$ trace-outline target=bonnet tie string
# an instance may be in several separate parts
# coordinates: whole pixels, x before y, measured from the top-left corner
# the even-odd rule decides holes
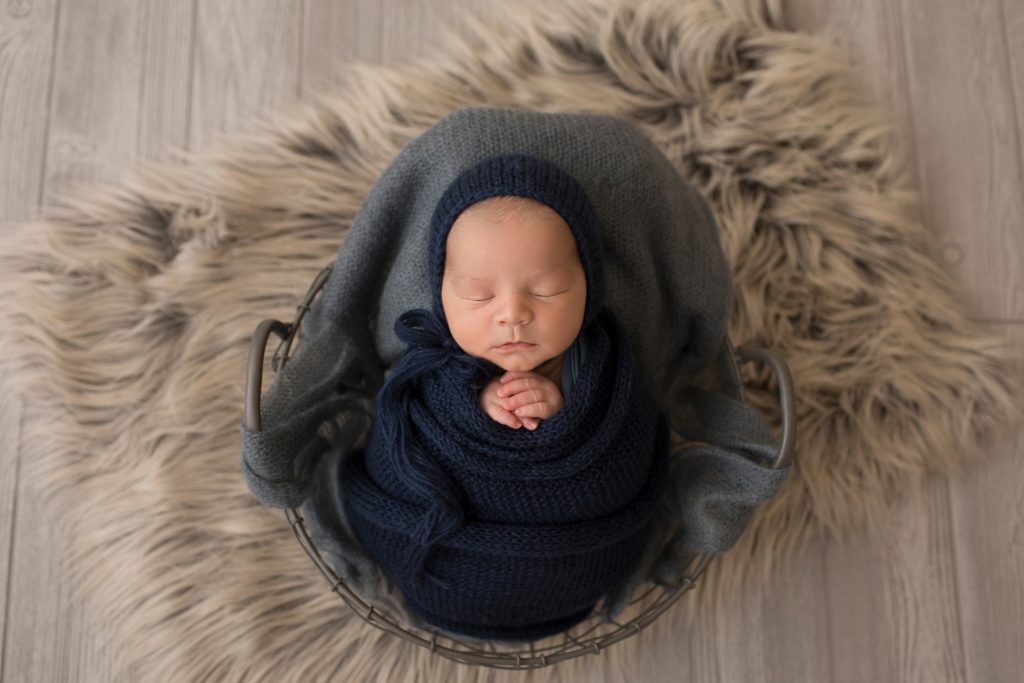
[[[442,588],[450,588],[449,583],[429,572],[424,572],[428,556],[434,545],[459,529],[465,520],[461,496],[453,480],[435,460],[420,447],[413,431],[409,411],[416,393],[421,387],[420,379],[429,372],[444,372],[457,382],[464,382],[467,387],[476,387],[482,378],[494,373],[495,366],[488,361],[466,354],[452,338],[445,323],[428,310],[412,309],[399,316],[394,329],[399,339],[409,347],[381,390],[378,417],[382,434],[390,445],[387,449],[402,483],[427,501],[427,510],[411,533],[413,546],[407,557],[405,568],[419,584],[425,577]]]

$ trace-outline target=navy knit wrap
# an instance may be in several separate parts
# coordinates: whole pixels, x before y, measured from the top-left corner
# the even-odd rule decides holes
[[[419,309],[404,312],[395,323],[395,333],[408,347],[377,397],[378,415],[364,450],[348,459],[342,469],[343,505],[355,535],[401,590],[410,608],[431,623],[453,632],[482,638],[533,639],[559,632],[583,619],[602,596],[620,584],[638,562],[667,472],[668,426],[642,382],[624,328],[604,305],[604,278],[595,212],[577,181],[549,162],[522,154],[490,157],[464,171],[445,192],[433,215],[429,260],[433,312]],[[527,197],[548,205],[562,217],[574,235],[587,281],[587,298],[581,334],[586,336],[588,354],[563,408],[533,431],[511,429],[491,419],[478,406],[478,392],[502,370],[488,361],[468,355],[453,341],[439,300],[447,236],[457,216],[474,203],[498,195]]]
[[[437,499],[422,494],[408,476],[409,453],[398,450],[378,419],[365,448],[346,460],[341,475],[346,516],[358,538],[402,592],[410,608],[427,621],[449,631],[475,637],[526,640],[557,633],[584,619],[599,599],[627,576],[638,560],[666,478],[668,441],[667,426],[639,379],[623,328],[608,311],[602,311],[584,330],[590,351],[563,409],[540,424],[536,431],[513,430],[492,420],[478,406],[477,389],[457,367],[470,368],[454,359],[418,376],[403,399],[416,448],[432,462],[445,479],[445,503],[459,506],[458,523],[436,529],[425,546],[419,533],[440,515],[431,514]],[[422,560],[427,560],[425,577],[416,576]]]

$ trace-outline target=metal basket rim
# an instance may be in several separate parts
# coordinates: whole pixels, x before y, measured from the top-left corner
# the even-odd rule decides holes
[[[445,635],[441,637],[467,646],[467,650],[457,650],[438,643],[436,629],[428,640],[391,619],[375,605],[368,603],[339,577],[321,555],[307,529],[299,508],[285,508],[286,519],[299,544],[329,584],[331,592],[337,593],[357,616],[373,626],[460,663],[481,665],[502,669],[528,669],[541,668],[587,654],[598,654],[611,645],[639,633],[694,587],[716,554],[693,554],[686,563],[688,571],[677,585],[661,584],[648,580],[640,586],[653,586],[647,593],[630,601],[629,608],[660,587],[663,593],[636,617],[624,624],[610,620],[618,628],[602,636],[579,640],[571,635],[573,627],[563,632],[565,639],[561,647],[550,655],[543,653],[537,655],[532,641],[527,643],[530,655],[524,657],[522,653],[486,652],[471,647],[459,636]],[[311,308],[313,300],[325,284],[333,268],[332,263],[321,270],[311,284],[290,325],[274,320],[264,320],[254,333],[250,352],[246,391],[245,420],[247,427],[260,432],[260,415],[259,408],[263,360],[267,339],[272,332],[282,338],[272,360],[272,369],[277,373],[287,362],[304,316]],[[735,349],[726,334],[723,344],[728,375],[739,398],[745,400],[738,364],[756,360],[770,364],[777,373],[783,410],[784,423],[782,446],[773,467],[780,468],[788,464],[792,454],[795,434],[792,381],[785,361],[772,352],[761,349]],[[597,617],[596,608],[581,624]],[[489,642],[511,642],[494,639]],[[488,639],[476,639],[486,644]]]

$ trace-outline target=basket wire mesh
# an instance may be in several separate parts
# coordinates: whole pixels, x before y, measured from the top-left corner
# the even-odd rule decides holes
[[[672,583],[650,581],[640,586],[630,603],[613,619],[605,621],[599,602],[584,621],[558,635],[526,643],[462,637],[404,623],[379,607],[366,601],[339,576],[322,556],[310,535],[299,508],[285,509],[286,519],[299,544],[328,583],[330,591],[335,593],[362,619],[373,626],[454,661],[500,669],[538,669],[588,654],[597,655],[611,645],[637,634],[654,621],[694,586],[716,555],[694,554],[680,560],[685,567],[678,582]],[[253,431],[261,431],[260,397],[265,349],[271,333],[282,338],[271,359],[271,367],[276,373],[287,363],[303,317],[328,278],[333,266],[327,266],[314,279],[291,324],[264,319],[253,334],[248,367],[245,412],[246,426]],[[733,349],[726,339],[727,380],[734,382],[733,389],[742,400],[743,394],[739,378],[739,364],[754,361],[765,362],[773,368],[777,379],[782,411],[782,435],[780,453],[773,464],[777,469],[785,466],[791,458],[795,439],[794,402],[792,380],[785,362],[773,352],[761,349]]]

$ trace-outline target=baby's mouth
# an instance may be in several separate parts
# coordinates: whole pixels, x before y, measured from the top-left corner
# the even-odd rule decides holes
[[[527,350],[533,348],[536,344],[521,341],[517,342],[509,342],[496,347],[497,350],[506,352]]]

